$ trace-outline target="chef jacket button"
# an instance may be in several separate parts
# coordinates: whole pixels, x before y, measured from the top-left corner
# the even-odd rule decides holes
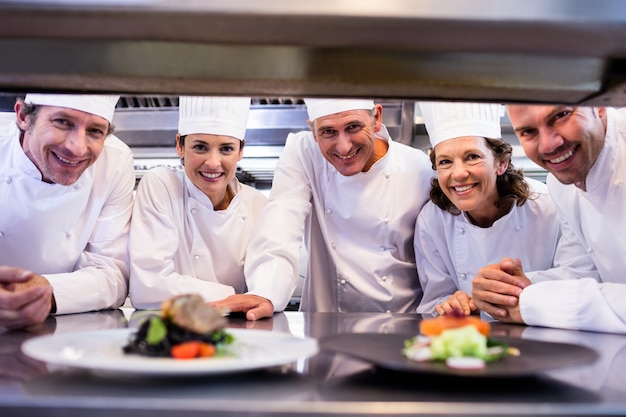
[[[466,274],[465,273],[461,273],[460,275],[459,273],[459,277],[460,279],[464,279],[466,278]]]
[[[460,234],[464,234],[465,232],[464,228],[459,228],[459,232]]]
[[[192,208],[190,211],[191,214],[194,215],[197,213],[197,209],[196,208]]]
[[[245,262],[244,260],[241,260],[240,263],[241,266],[244,266]]]
[[[385,173],[385,178],[388,179],[390,178],[390,174],[389,173]]]
[[[392,313],[391,312],[388,308],[385,312],[388,314]]]
[[[0,239],[2,236],[3,238],[5,234],[3,234],[5,233],[0,231]]]
[[[200,258],[200,256],[199,255],[195,255],[194,258],[194,260],[199,260]]]
[[[12,183],[12,179],[11,177],[7,177],[6,176],[5,181],[7,184],[11,184]]]
[[[587,248],[586,249],[587,253],[592,253],[593,251],[594,250],[590,247],[589,247]]]
[[[65,234],[66,238],[69,238],[67,239],[71,238],[72,234],[70,232],[66,232]]]
[[[336,249],[336,244],[337,243],[333,242],[332,241],[331,246],[333,249]]]
[[[243,215],[241,216],[242,220],[246,220],[247,216],[245,215]]]
[[[515,227],[515,231],[520,231],[521,230],[521,226],[517,225]]]
[[[388,224],[390,222],[389,218],[385,218],[384,221],[385,224]]]
[[[326,214],[331,214],[332,212],[332,210],[328,208],[325,210]]]
[[[76,190],[80,190],[82,187],[81,183],[77,183],[75,184],[74,185],[74,189]]]
[[[341,285],[345,285],[346,284],[346,280],[345,279],[341,279],[340,282]]]
[[[380,246],[382,247],[379,247],[379,251],[381,251],[381,252],[385,251],[385,247],[384,246]]]
[[[383,276],[380,277],[380,278],[384,283],[387,279],[387,277],[383,275]]]

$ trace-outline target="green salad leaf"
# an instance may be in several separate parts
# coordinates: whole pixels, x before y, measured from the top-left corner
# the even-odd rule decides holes
[[[475,326],[465,326],[454,329],[445,330],[439,336],[432,339],[430,347],[431,347],[432,359],[437,360],[444,360],[450,357],[470,357],[485,358],[487,354],[487,346],[486,337],[476,330]]]
[[[153,345],[157,345],[163,341],[167,335],[167,329],[166,325],[160,317],[151,317],[147,331],[146,340],[148,344]]]

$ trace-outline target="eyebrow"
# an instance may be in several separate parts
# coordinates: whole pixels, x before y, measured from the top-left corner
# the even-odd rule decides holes
[[[52,112],[47,115],[49,119],[59,118],[68,119],[66,120],[76,121],[77,117],[75,117],[72,113],[67,111],[63,108],[59,108],[59,109]],[[107,121],[100,122],[100,121],[95,122],[89,121],[88,125],[106,131],[109,129],[110,123]]]
[[[217,143],[217,146],[229,145],[232,146],[236,144],[242,142],[238,139],[234,138],[233,139],[229,139],[223,140]],[[195,144],[200,144],[207,145],[207,147],[210,143],[211,142],[203,139],[193,139],[190,141],[192,145]]]
[[[362,120],[358,119],[353,119],[343,124],[343,128],[351,125],[360,125],[364,124]],[[333,130],[337,130],[336,126],[320,125],[316,130],[317,132],[330,129]]]
[[[553,106],[551,110],[546,116],[543,120],[548,121],[552,119],[556,114],[562,111],[567,108],[572,108],[572,110],[575,110],[578,106],[557,105],[559,106]],[[536,127],[526,126],[521,126],[519,127],[514,129],[515,132],[521,131],[529,129],[536,129]]]

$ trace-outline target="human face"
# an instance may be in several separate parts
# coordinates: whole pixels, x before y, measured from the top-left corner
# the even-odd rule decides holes
[[[440,186],[443,192],[458,209],[467,212],[475,223],[482,226],[491,225],[500,215],[499,210],[496,206],[499,196],[496,184],[497,177],[506,171],[509,163],[496,160],[494,153],[483,137],[467,136],[443,141],[435,146],[435,165]]]
[[[190,134],[185,136],[184,145],[180,144],[180,135],[177,136],[177,154],[184,159],[184,165],[186,174],[193,184],[201,190],[210,198],[215,210],[221,210],[227,208],[230,202],[227,190],[227,186],[235,176],[237,164],[242,158],[243,152],[241,140],[229,136],[206,134]]]
[[[316,119],[312,125],[313,134],[325,159],[334,166],[341,175],[350,176],[369,170],[379,157],[375,151],[375,133],[381,129],[382,123],[382,105],[376,105],[374,109],[374,117],[368,110],[354,110],[337,113]]]
[[[27,115],[24,111],[24,103],[20,102],[16,104],[17,123],[24,132],[22,143],[22,147],[25,153],[40,171],[44,182],[70,185],[75,183],[86,169],[94,163],[102,151],[109,127],[109,122],[104,118],[88,113],[68,108],[48,106],[40,106],[35,115]]]
[[[538,165],[549,171],[563,184],[573,184],[586,191],[586,178],[604,143],[606,128],[606,108],[600,108],[565,106],[510,105],[507,109],[512,124],[526,155]]]

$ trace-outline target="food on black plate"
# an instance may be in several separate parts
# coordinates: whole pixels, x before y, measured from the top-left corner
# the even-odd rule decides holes
[[[408,358],[415,361],[444,361],[449,367],[461,369],[481,369],[485,367],[486,363],[496,361],[508,356],[519,356],[519,350],[508,346],[504,343],[489,338],[490,328],[489,323],[481,320],[477,317],[470,317],[440,316],[436,318],[423,320],[420,324],[420,335],[405,341],[402,352]]]

